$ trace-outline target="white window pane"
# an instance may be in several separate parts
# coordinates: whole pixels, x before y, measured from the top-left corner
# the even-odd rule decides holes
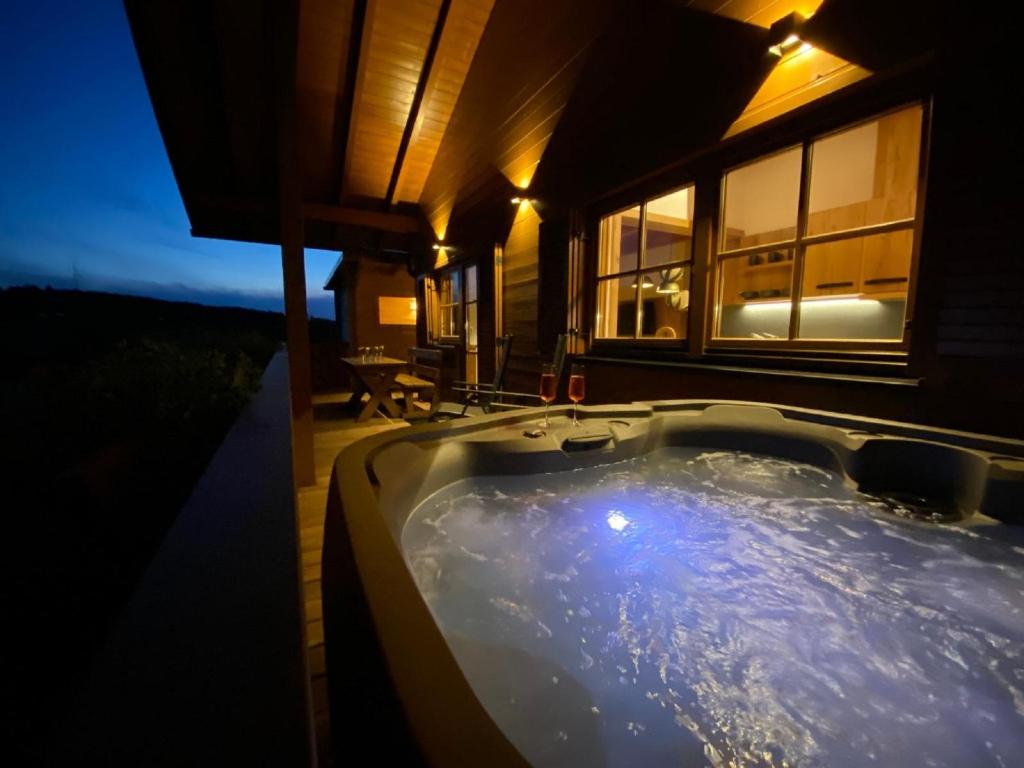
[[[692,257],[692,236],[694,193],[694,188],[691,186],[648,201],[646,205],[644,266],[655,266],[674,262],[689,261]]]
[[[638,262],[640,206],[636,206],[627,210],[603,218],[600,222],[598,275],[608,275],[637,269]]]
[[[598,281],[598,306],[596,318],[597,337],[602,338],[633,338],[635,334],[637,285],[635,275]]]
[[[795,147],[725,173],[724,223],[720,246],[722,251],[795,239],[798,206],[802,155],[801,147]]]
[[[917,105],[818,140],[812,144],[809,199],[808,234],[843,231],[863,226],[913,218],[915,212],[920,146],[922,107]]]
[[[691,270],[687,267],[674,267],[642,273],[640,279],[641,311],[641,338],[686,339],[686,332],[690,294],[689,290]]]

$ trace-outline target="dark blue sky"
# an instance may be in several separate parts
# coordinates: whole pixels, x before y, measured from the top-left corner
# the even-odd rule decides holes
[[[191,238],[188,221],[153,114],[122,5],[118,0],[18,0],[5,5],[0,37],[0,285],[37,284],[123,292],[207,303],[282,309],[280,251],[274,246]],[[323,317],[334,316],[330,295],[320,288],[338,258],[338,253],[306,250],[306,263],[310,313]]]

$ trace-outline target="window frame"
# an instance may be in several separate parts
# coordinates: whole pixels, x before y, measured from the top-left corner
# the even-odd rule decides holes
[[[791,138],[781,146],[721,167],[718,177],[717,207],[711,245],[710,282],[705,308],[704,343],[706,350],[744,351],[777,351],[836,352],[854,355],[865,353],[898,355],[905,358],[910,353],[913,319],[918,283],[918,272],[924,205],[926,195],[931,105],[930,99],[919,98],[903,102],[823,131],[808,131],[800,138]],[[812,235],[807,234],[813,143],[872,122],[915,106],[921,108],[921,134],[919,143],[916,196],[913,217]],[[815,339],[798,339],[806,251],[808,247],[851,239],[908,230],[913,233],[902,339],[897,340]],[[802,151],[795,237],[787,240],[728,250],[722,250],[725,234],[725,178],[728,173],[797,147]],[[724,261],[770,250],[794,250],[794,259],[790,300],[789,339],[759,339],[715,337],[721,318],[720,291]]]
[[[696,215],[696,202],[691,223],[691,241],[689,258],[652,266],[644,265],[647,236],[647,207],[650,202],[689,188],[696,201],[696,180],[690,180],[598,215],[596,221],[594,275],[589,293],[593,303],[593,309],[589,314],[593,330],[592,343],[629,346],[651,345],[662,348],[673,347],[684,349],[688,346],[690,337],[690,312],[693,308],[692,299],[692,286],[695,263],[694,235]],[[641,294],[642,278],[651,273],[682,267],[686,270],[686,290],[690,292],[691,302],[687,309],[683,338],[665,338],[642,335],[643,302]],[[623,213],[639,206],[638,235],[636,265],[633,269],[600,274],[601,245],[600,241],[602,222],[606,219]],[[598,336],[600,301],[600,287],[603,282],[609,282],[631,276],[637,282],[634,291],[635,315],[633,336]]]
[[[459,265],[436,271],[425,284],[425,291],[427,295],[427,338],[429,343],[438,344],[461,343],[463,333],[462,324],[463,313],[462,308],[462,278]],[[453,301],[446,303],[442,301],[443,285],[446,281],[451,286],[457,276],[459,284],[458,296],[454,289],[450,288]],[[460,331],[452,336],[443,333],[446,313],[450,316],[450,329]],[[436,312],[436,319],[430,316],[432,312]]]

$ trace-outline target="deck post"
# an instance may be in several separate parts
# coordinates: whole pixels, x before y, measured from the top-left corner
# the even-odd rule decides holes
[[[301,239],[302,225],[300,220],[291,226],[298,230],[298,236],[287,235],[282,215],[282,258],[284,278],[284,289],[292,426],[292,455],[294,480],[297,487],[314,485],[316,481],[313,446],[312,385],[309,333],[306,306],[304,251]]]
[[[303,201],[298,168],[295,134],[295,92],[297,29],[297,12],[288,4],[283,5],[290,12],[282,12],[277,36],[279,81],[277,87],[279,233],[281,243],[290,392],[293,478],[296,488],[316,484],[313,431],[311,359],[305,282]]]

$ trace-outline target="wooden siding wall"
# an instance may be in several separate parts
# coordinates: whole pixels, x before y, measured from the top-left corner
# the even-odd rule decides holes
[[[937,91],[931,171],[932,182],[927,201],[925,243],[938,276],[936,290],[941,297],[935,322],[935,349],[945,367],[954,363],[948,358],[971,358],[962,362],[966,378],[981,372],[982,359],[991,361],[993,375],[1008,375],[1002,360],[1018,361],[1013,386],[1023,393],[1021,362],[1024,358],[1024,257],[1021,253],[1021,211],[1024,207],[1020,173],[1024,157],[1020,141],[1019,120],[1012,113],[1015,101],[1008,96],[1001,78],[1000,55],[1009,57],[1014,44],[1004,29],[1002,42],[993,30],[986,35],[994,52],[978,61],[948,61],[945,68],[952,76]]]
[[[495,319],[495,293],[492,289],[495,284],[495,266],[492,254],[484,251],[476,260],[478,279],[478,381],[483,382],[493,381],[495,370],[495,339],[498,334]]]
[[[538,349],[545,360],[549,360],[554,351],[558,334],[566,332],[568,319],[570,220],[569,215],[540,222],[538,238],[538,295],[544,298],[539,302],[537,315]]]
[[[414,325],[381,325],[378,310],[378,298],[382,296],[415,298],[415,281],[408,273],[404,265],[379,262],[364,258],[358,262],[355,278],[347,288],[349,306],[354,308],[349,349],[355,352],[361,346],[383,345],[387,356],[405,359],[408,349],[416,345],[416,329]]]
[[[537,326],[539,297],[538,290],[539,230],[540,220],[535,210],[528,204],[520,207],[504,247],[502,299],[503,331],[514,335],[506,378],[506,388],[530,392],[534,390],[539,367]]]

